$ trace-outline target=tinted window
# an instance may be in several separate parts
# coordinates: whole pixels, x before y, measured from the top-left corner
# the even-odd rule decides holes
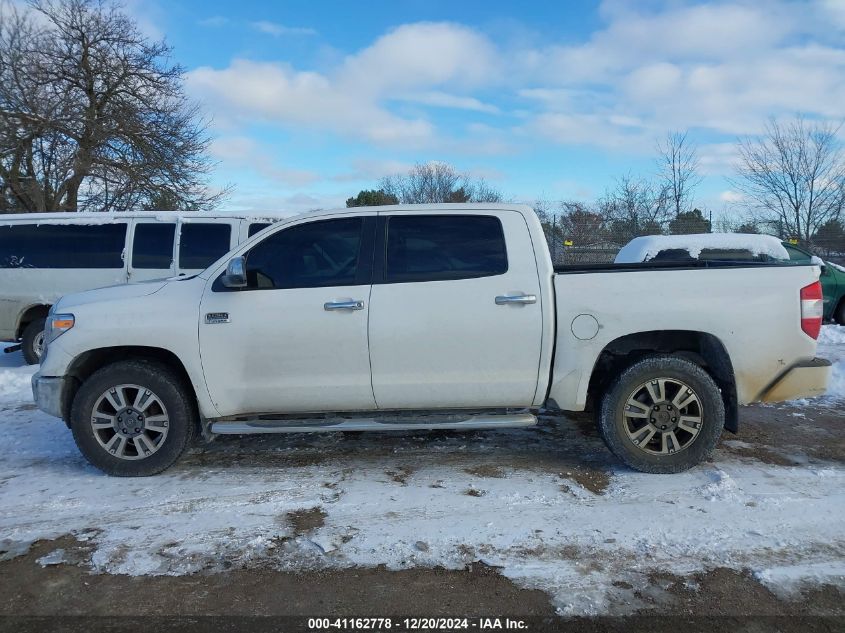
[[[249,225],[248,232],[248,237],[251,237],[262,230],[270,225],[270,223],[253,223]]]
[[[123,268],[123,251],[125,246],[127,223],[112,223],[99,225],[25,224],[0,227],[0,268],[51,268],[56,269],[83,268],[118,269]]]
[[[204,269],[230,250],[230,238],[231,228],[229,224],[199,223],[186,223],[181,226],[179,257],[179,267],[183,269]]]
[[[505,242],[501,224],[497,218],[489,216],[466,216],[437,215],[433,216],[392,216],[388,219],[386,281],[391,282],[462,279],[504,274],[507,270],[507,259]]]
[[[132,257],[132,267],[139,269],[169,269],[171,265],[173,256],[173,247],[175,232],[175,223],[142,223],[136,225],[134,233]]]
[[[301,288],[355,285],[363,222],[360,217],[307,223],[273,233],[250,250],[246,255],[248,288]]]

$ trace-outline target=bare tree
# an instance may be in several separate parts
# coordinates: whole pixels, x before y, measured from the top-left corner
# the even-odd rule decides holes
[[[197,106],[189,102],[183,91],[183,68],[168,61],[171,50],[167,43],[150,41],[118,6],[105,0],[35,0],[22,12],[9,3],[0,6],[0,203],[7,211],[90,210],[123,210],[136,206],[148,206],[151,200],[167,199],[172,206],[189,209],[214,204],[219,196],[208,192],[206,178],[213,165],[207,155],[209,139]]]
[[[680,132],[674,131],[668,133],[665,139],[657,143],[659,173],[661,181],[669,196],[673,210],[676,215],[689,210],[692,205],[692,197],[694,189],[701,182],[701,178],[697,172],[699,166],[699,162],[696,150],[687,137],[687,132]]]
[[[615,242],[624,243],[637,236],[661,233],[670,213],[670,197],[668,189],[664,186],[655,185],[647,180],[626,175],[619,178],[613,188],[608,190],[605,195],[598,203],[598,211],[610,228],[611,237]]]
[[[783,237],[796,237],[810,246],[818,229],[829,221],[839,219],[845,205],[845,156],[836,137],[839,128],[823,123],[809,124],[799,117],[785,125],[770,119],[761,138],[742,138],[738,143],[740,162],[737,178],[732,181],[733,186],[744,194],[763,222],[780,227]]]
[[[384,193],[397,199],[403,204],[459,202],[499,202],[502,198],[501,193],[491,187],[482,179],[472,178],[467,174],[459,172],[449,164],[440,162],[417,163],[406,173],[387,176],[381,180],[379,187]]]

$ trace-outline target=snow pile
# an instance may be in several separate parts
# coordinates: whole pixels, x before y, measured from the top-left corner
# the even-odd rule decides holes
[[[9,354],[4,353],[4,349],[12,344],[2,343],[0,347],[0,403],[18,403],[31,401],[31,377],[37,370],[39,366],[29,366],[23,365],[23,358],[20,351]]]
[[[818,341],[818,356],[829,359],[833,364],[826,396],[837,399],[845,399],[845,326],[825,325],[822,329]]]
[[[698,258],[702,250],[709,249],[731,251],[745,251],[755,256],[766,255],[775,259],[788,260],[790,256],[779,239],[768,235],[729,233],[708,233],[706,234],[666,235],[643,236],[634,239],[622,248],[615,258],[615,263],[636,263],[650,260],[663,250],[686,250],[692,258]]]

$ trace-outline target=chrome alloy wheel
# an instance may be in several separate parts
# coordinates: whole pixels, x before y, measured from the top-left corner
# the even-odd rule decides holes
[[[110,388],[97,399],[91,415],[91,423],[96,441],[110,454],[124,460],[137,460],[146,458],[158,451],[167,437],[170,421],[167,410],[159,397],[147,388],[131,384],[122,384]]]
[[[45,338],[45,333],[42,329],[42,331],[35,335],[32,344],[32,348],[35,355],[39,360],[43,357]]]
[[[671,378],[661,378],[651,380],[636,387],[627,399],[623,414],[623,424],[628,437],[639,449],[647,453],[657,455],[674,454],[687,448],[694,442],[702,427],[704,411],[700,399],[693,389],[683,381]]]

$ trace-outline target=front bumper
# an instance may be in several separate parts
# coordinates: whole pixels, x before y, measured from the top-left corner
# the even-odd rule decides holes
[[[66,380],[64,377],[44,377],[37,373],[32,376],[32,385],[33,397],[37,407],[42,411],[48,414],[59,418],[63,418],[63,396]]]
[[[777,402],[818,396],[823,395],[826,391],[831,371],[831,362],[825,359],[817,358],[812,360],[800,362],[785,372],[771,385],[766,389],[760,399],[764,402]]]

